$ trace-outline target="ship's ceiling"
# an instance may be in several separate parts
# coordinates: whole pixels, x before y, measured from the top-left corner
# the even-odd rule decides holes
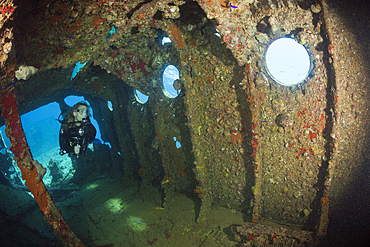
[[[156,45],[165,34],[164,30],[169,29],[175,32],[179,31],[175,25],[189,26],[204,21],[205,13],[195,1],[175,1],[171,0],[157,1],[137,1],[20,1],[15,12],[16,27],[15,36],[17,64],[32,65],[42,71],[55,68],[66,68],[79,61],[83,62],[88,61],[100,66],[121,78],[130,80],[130,76],[145,78],[157,70],[156,56],[161,52]],[[114,27],[115,33],[108,38],[109,33]],[[172,52],[166,59],[174,60]],[[116,63],[120,59],[120,68],[111,63]],[[128,64],[133,59],[134,64]],[[149,91],[143,86],[143,91]],[[135,73],[141,69],[140,73]]]
[[[311,9],[316,1],[298,1],[294,0],[280,1],[257,1],[253,0],[233,1],[224,0],[202,1],[155,0],[115,1],[58,1],[42,0],[40,1],[19,1],[15,3],[16,9],[14,16],[15,23],[14,38],[17,66],[24,64],[38,68],[40,72],[51,69],[62,68],[68,68],[78,62],[88,61],[94,65],[98,65],[107,71],[122,79],[129,85],[139,89],[143,92],[148,93],[157,85],[152,76],[161,72],[163,65],[170,63],[177,65],[179,57],[178,51],[184,50],[189,43],[200,50],[204,42],[198,42],[197,37],[202,36],[207,36],[207,32],[215,32],[215,27],[219,31],[224,44],[220,44],[213,47],[226,45],[240,66],[250,62],[251,49],[256,44],[250,43],[257,31],[262,39],[266,39],[271,31],[271,26],[264,28],[263,17],[271,14],[275,7],[292,6],[298,2],[302,9]],[[163,36],[170,36],[177,46],[166,48],[158,47]],[[297,25],[306,23],[304,18],[288,24],[285,33],[293,32]],[[261,19],[256,28],[254,23]],[[208,51],[203,54],[207,55]]]

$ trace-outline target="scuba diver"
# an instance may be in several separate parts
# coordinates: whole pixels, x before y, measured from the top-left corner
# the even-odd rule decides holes
[[[62,125],[59,134],[59,142],[61,150],[59,153],[61,155],[67,154],[85,155],[86,150],[88,145],[93,142],[96,134],[96,128],[91,124],[89,116],[90,116],[90,108],[88,104],[81,102],[74,105],[69,111],[66,117],[61,121],[59,116],[58,120]],[[61,115],[64,113],[62,111]]]

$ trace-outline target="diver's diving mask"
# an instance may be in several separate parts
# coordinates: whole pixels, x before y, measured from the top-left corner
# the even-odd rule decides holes
[[[90,112],[88,108],[82,108],[84,109],[79,109],[75,110],[78,114],[83,115],[84,115],[85,113],[86,117],[90,116]]]

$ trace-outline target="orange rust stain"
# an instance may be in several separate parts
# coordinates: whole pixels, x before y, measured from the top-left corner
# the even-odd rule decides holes
[[[79,30],[81,26],[80,26],[82,22],[82,20],[78,19],[75,23],[68,28],[67,27],[67,31],[71,32]]]
[[[195,49],[195,40],[193,40],[192,39],[191,44]]]
[[[237,144],[243,142],[243,138],[241,133],[239,133],[233,134],[233,132],[230,136],[230,141],[235,144]]]
[[[316,128],[320,131],[322,131],[325,127],[325,121],[321,121],[319,124],[320,125]]]
[[[162,140],[162,136],[160,131],[158,129],[157,134],[158,139]]]
[[[257,138],[253,138],[251,142],[254,149],[256,149],[258,146],[258,139]]]
[[[329,201],[329,198],[327,197],[323,197],[321,200],[321,204],[322,206],[326,205]]]
[[[245,70],[246,74],[249,74],[250,69],[250,65],[248,62],[245,66]]]
[[[18,158],[17,164],[20,169],[22,173],[22,179],[26,180],[25,184],[30,190],[34,196],[34,198],[38,204],[41,210],[44,211],[48,209],[49,207],[49,198],[47,192],[46,194],[46,189],[43,183],[39,183],[42,181],[36,179],[38,175],[36,170],[32,165],[30,169],[26,168],[31,164],[32,164],[32,160],[31,154],[27,154],[27,156],[23,158],[19,159]]]
[[[204,190],[200,190],[194,189],[194,191],[195,193],[203,195],[205,192]]]
[[[254,217],[253,215],[252,222],[255,223],[257,222],[259,216],[258,215],[255,215]]]
[[[316,133],[311,131],[309,131],[310,139],[316,139]]]
[[[100,25],[100,24],[104,22],[104,19],[99,16],[95,16],[91,24],[91,27],[96,27]]]
[[[175,25],[173,25],[169,26],[169,28],[170,32],[171,30],[172,36],[174,40],[177,44],[177,48],[182,49],[180,48],[185,48],[186,44],[186,43],[182,36],[179,28]]]
[[[227,0],[220,0],[220,4],[222,9],[224,10],[228,9],[228,5],[229,1]]]

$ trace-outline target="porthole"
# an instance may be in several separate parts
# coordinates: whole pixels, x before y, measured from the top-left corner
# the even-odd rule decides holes
[[[172,43],[172,40],[168,37],[163,37],[162,40],[162,45],[164,45],[168,43]]]
[[[168,65],[165,69],[163,73],[163,91],[166,97],[170,98],[174,98],[178,96],[181,90],[181,84],[179,81],[179,71],[176,67],[172,65]]]
[[[136,99],[139,103],[144,104],[148,101],[149,96],[146,95],[140,92],[139,90],[135,89],[134,94]]]
[[[111,101],[107,101],[107,106],[110,111],[113,111],[113,105]]]
[[[273,80],[282,85],[286,86],[290,86],[298,84],[304,81],[307,77],[309,73],[311,65],[309,53],[305,47],[297,42],[291,38],[279,38],[271,43],[268,47],[265,54],[265,66],[268,73]]]

